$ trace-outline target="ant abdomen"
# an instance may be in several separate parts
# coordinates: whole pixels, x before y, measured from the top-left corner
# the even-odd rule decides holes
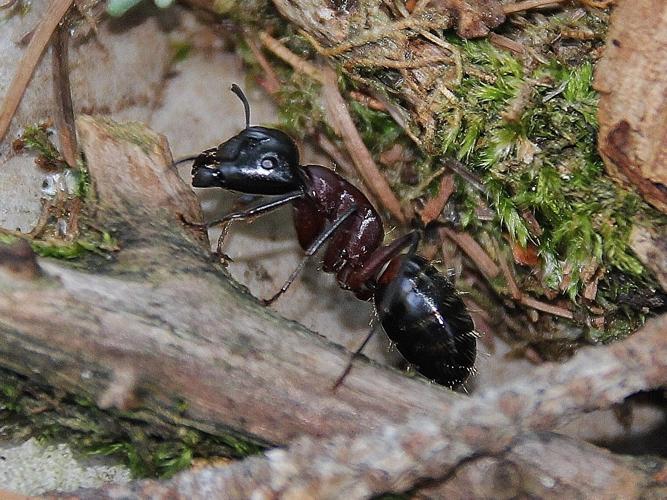
[[[476,354],[476,338],[473,322],[463,302],[450,281],[422,257],[408,254],[395,257],[380,278],[375,295],[375,305],[382,325],[389,338],[396,344],[397,349],[406,360],[415,366],[418,372],[441,385],[454,388],[463,383],[473,370]]]

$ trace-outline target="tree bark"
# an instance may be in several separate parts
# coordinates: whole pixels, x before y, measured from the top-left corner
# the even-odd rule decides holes
[[[667,318],[663,316],[649,323],[642,332],[621,343],[604,348],[583,350],[569,363],[541,367],[532,378],[455,403],[447,414],[413,417],[405,424],[383,426],[368,434],[320,439],[305,437],[296,441],[285,450],[279,449],[226,466],[186,472],[167,482],[143,481],[95,490],[83,490],[68,498],[196,498],[203,495],[230,498],[351,498],[368,498],[381,493],[424,489],[425,496],[466,498],[466,478],[473,479],[469,486],[494,498],[502,492],[507,498],[522,494],[553,498],[577,496],[604,498],[659,497],[667,491],[667,464],[664,460],[620,457],[591,445],[551,433],[530,433],[535,429],[547,429],[571,418],[573,414],[609,405],[646,384],[659,386],[667,381]]]
[[[596,69],[595,85],[601,94],[599,109],[600,126],[598,135],[599,149],[609,174],[618,182],[635,187],[646,201],[667,214],[667,61],[664,54],[667,47],[667,3],[648,0],[623,0],[613,12],[604,55]]]

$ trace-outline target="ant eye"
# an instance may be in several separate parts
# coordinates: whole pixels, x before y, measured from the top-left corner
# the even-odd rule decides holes
[[[275,158],[270,157],[268,158],[264,158],[261,162],[261,167],[265,169],[271,169],[275,168],[277,163]]]

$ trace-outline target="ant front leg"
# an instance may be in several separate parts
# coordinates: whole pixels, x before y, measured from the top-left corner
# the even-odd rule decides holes
[[[231,223],[236,220],[254,219],[270,212],[280,207],[304,196],[302,191],[295,191],[276,198],[266,203],[249,209],[244,211],[231,213],[220,219],[212,221],[207,224],[207,229],[216,225],[222,225],[222,230],[217,243],[216,254],[222,256],[222,246],[225,238],[228,233]]]
[[[289,287],[296,278],[303,268],[308,259],[315,254],[347,219],[357,211],[357,206],[353,206],[337,219],[321,234],[317,238],[306,251],[304,257],[296,268],[278,292],[268,299],[263,299],[262,301],[263,305],[267,306],[271,304],[281,296]]]

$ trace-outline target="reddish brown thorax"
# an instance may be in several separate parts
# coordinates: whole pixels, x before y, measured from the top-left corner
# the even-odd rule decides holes
[[[326,226],[334,222],[353,207],[357,210],[342,224],[329,241],[323,259],[323,271],[335,274],[342,288],[357,290],[359,286],[350,277],[363,268],[369,256],[383,243],[384,231],[380,216],[361,191],[333,171],[324,167],[315,165],[303,166],[304,193],[305,197],[294,201],[294,220],[299,242],[303,249],[307,249],[323,231]]]

